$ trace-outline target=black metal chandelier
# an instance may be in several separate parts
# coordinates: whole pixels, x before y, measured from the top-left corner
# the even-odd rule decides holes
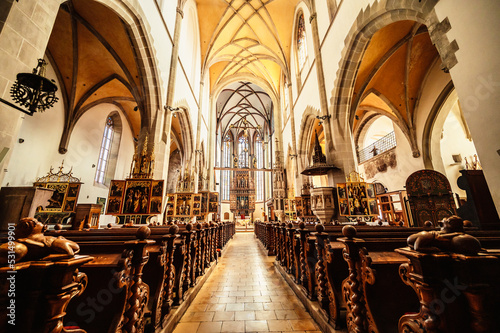
[[[12,99],[16,102],[29,110],[25,110],[7,102],[8,104],[25,113],[31,115],[35,112],[42,112],[51,107],[58,101],[58,97],[54,96],[58,89],[53,80],[45,79],[45,68],[47,64],[44,59],[38,59],[38,63],[37,67],[33,69],[32,73],[21,73],[17,74],[17,78],[10,91]]]

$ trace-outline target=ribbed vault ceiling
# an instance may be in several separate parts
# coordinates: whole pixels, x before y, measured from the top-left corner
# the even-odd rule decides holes
[[[354,89],[354,95],[352,108],[358,119],[362,119],[366,112],[377,112],[388,116],[400,124],[411,128],[413,124],[415,115],[415,109],[420,96],[423,83],[430,68],[438,56],[438,52],[432,43],[426,26],[413,21],[401,21],[391,24],[377,31],[372,38],[365,52],[359,68]],[[360,123],[357,119],[353,121],[354,128]]]
[[[200,26],[203,68],[209,71],[211,87],[212,88],[226,78],[236,75],[246,75],[250,79],[254,77],[264,80],[276,95],[283,72],[288,74],[290,49],[293,29],[294,11],[298,0],[198,0],[197,3]]]
[[[264,135],[265,131],[272,130],[272,102],[269,96],[261,88],[254,84],[247,82],[238,82],[227,86],[220,94],[216,105],[218,126],[222,139],[227,132],[233,128],[253,128],[260,132],[262,138]]]
[[[141,123],[141,113],[144,109],[141,103],[144,99],[144,79],[137,62],[133,44],[126,26],[122,20],[111,10],[95,1],[89,0],[72,0],[63,3],[59,10],[48,45],[47,54],[58,76],[64,101],[66,116],[66,120],[74,124],[82,114],[93,106],[102,103],[111,103],[123,110],[135,137],[139,134]]]

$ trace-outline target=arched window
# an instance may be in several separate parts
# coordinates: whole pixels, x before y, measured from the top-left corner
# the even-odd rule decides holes
[[[231,135],[227,134],[224,139],[222,151],[222,167],[228,168],[232,167],[231,162],[231,144],[232,140]],[[221,195],[221,200],[229,200],[230,196],[229,197],[230,181],[230,170],[222,170]]]
[[[303,68],[305,64],[307,57],[307,48],[306,35],[305,26],[304,15],[302,12],[299,16],[297,25],[296,40],[297,48],[298,68],[300,72]]]
[[[256,171],[255,174],[256,197],[256,201],[264,201],[264,190],[263,171]],[[258,133],[255,140],[255,147],[254,151],[257,163],[256,167],[259,169],[263,168],[263,150],[262,139]]]
[[[239,156],[238,161],[238,165],[240,168],[244,167],[248,167],[248,158],[249,154],[248,147],[248,134],[244,131],[240,136],[238,140],[238,154]]]
[[[109,163],[110,154],[112,146],[114,133],[114,124],[112,116],[108,116],[106,120],[99,156],[97,166],[95,177],[95,182],[101,184],[105,184],[106,175],[106,171],[108,167]]]

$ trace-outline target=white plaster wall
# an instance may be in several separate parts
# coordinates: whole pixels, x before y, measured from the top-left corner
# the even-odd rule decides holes
[[[422,148],[424,144],[424,140],[432,140],[430,144],[432,162],[434,170],[444,173],[444,168],[440,154],[439,147],[440,137],[434,138],[435,135],[431,135],[431,138],[424,138],[423,136],[424,128],[430,113],[437,99],[447,85],[451,80],[451,76],[440,69],[442,63],[439,59],[432,66],[428,73],[426,78],[423,83],[423,87],[421,95],[417,105],[416,106],[416,120],[415,122],[417,141],[419,148],[422,154]],[[436,132],[440,131],[438,123],[436,121]]]
[[[379,172],[372,178],[366,178],[366,182],[380,182],[390,191],[404,190],[406,180],[411,173],[423,169],[424,167],[423,159],[421,157],[417,158],[412,157],[411,147],[406,137],[398,126],[394,126],[397,145],[395,149],[397,164],[395,168],[388,167],[387,172]],[[364,164],[359,166],[359,172],[365,176]]]
[[[327,3],[327,0],[316,0],[315,3],[318,22],[318,30],[320,42],[323,40],[327,32],[328,28],[330,24],[330,16]]]
[[[118,111],[122,122],[122,132],[119,152],[117,159],[117,167],[113,179],[126,179],[130,171],[130,167],[134,151],[134,147],[132,133],[125,117],[117,107],[111,104],[101,104],[87,111],[78,121],[72,133],[68,146],[68,151],[64,156],[66,165],[73,167],[73,174],[80,179],[84,183],[81,187],[79,196],[78,203],[95,203],[98,197],[108,197],[109,187],[101,184],[95,184],[94,180],[96,169],[93,165],[97,165],[105,122],[107,117],[111,112]],[[101,215],[100,224],[103,225],[114,221],[114,217],[111,216]]]
[[[197,97],[199,90],[201,60],[200,39],[199,32],[198,19],[195,0],[189,0],[184,7],[184,17],[182,21],[179,48],[179,62],[182,64],[185,74],[181,71],[178,73],[182,76],[186,76],[189,83]]]
[[[141,18],[147,23],[149,29],[146,31],[150,40],[152,40],[151,50],[154,57],[155,67],[156,65],[160,76],[160,82],[158,82],[161,91],[163,95],[166,95],[168,80],[170,72],[170,62],[171,56],[176,13],[176,1],[172,1],[168,0],[163,2],[160,12],[155,2],[156,0],[150,1],[141,1],[137,4],[142,8],[142,13],[145,17]]]
[[[473,141],[467,139],[464,130],[456,116],[458,109],[458,104],[455,103],[453,111],[449,113],[444,125],[443,132],[443,137],[440,141],[441,155],[445,170],[445,174],[450,182],[453,193],[458,193],[460,197],[466,198],[466,192],[459,188],[457,184],[457,180],[461,175],[459,171],[465,169],[465,157],[471,164],[472,158],[476,153],[476,150]],[[462,162],[457,164],[453,160],[452,156],[457,154],[460,154],[462,158]]]

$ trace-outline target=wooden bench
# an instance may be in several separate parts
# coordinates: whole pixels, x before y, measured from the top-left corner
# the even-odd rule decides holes
[[[500,332],[500,319],[498,315],[500,311],[500,250],[491,250],[473,255],[467,255],[452,253],[424,253],[407,248],[402,248],[395,251],[409,259],[408,263],[401,265],[400,274],[403,281],[413,288],[420,301],[419,311],[412,314],[403,315],[399,321],[399,332],[455,332],[459,333]]]
[[[80,296],[87,286],[88,277],[83,273],[78,269],[86,263],[90,262],[93,258],[89,256],[79,255],[71,256],[58,254],[54,254],[42,259],[17,263],[10,266],[0,267],[0,332],[31,332],[35,333],[50,332],[60,332],[63,328],[63,322],[66,314],[65,309],[73,298]]]
[[[195,285],[198,278],[204,274],[205,270],[215,258],[217,246],[224,246],[230,238],[232,228],[231,224],[197,224],[193,227],[189,225],[152,227],[149,239],[152,243],[148,246],[148,254],[144,261],[142,278],[149,288],[149,297],[144,310],[144,324],[151,325],[153,330],[157,330],[163,326],[168,315],[173,307],[182,303],[187,290]],[[106,230],[69,231],[62,233],[66,238],[76,241],[80,244],[82,253],[92,253],[97,259],[81,268],[97,279],[113,280],[117,271],[124,245],[127,241],[135,237],[138,227],[132,228],[117,228]],[[102,327],[108,327],[116,322],[116,315],[94,311],[96,318],[92,318],[91,324],[103,322]],[[95,299],[104,286],[97,286],[88,292],[90,299]],[[73,315],[78,315],[86,304],[71,310]],[[113,295],[113,301],[119,304],[124,297],[121,295]],[[114,302],[111,307],[116,308]]]

